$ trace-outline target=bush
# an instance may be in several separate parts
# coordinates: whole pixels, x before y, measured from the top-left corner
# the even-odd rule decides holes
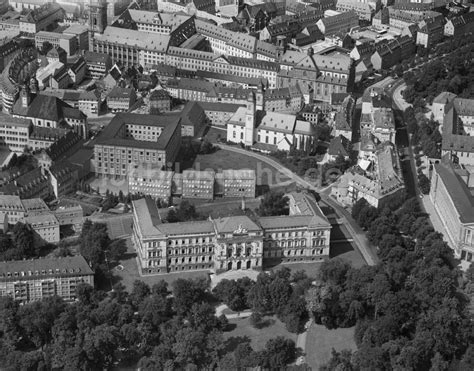
[[[427,194],[429,194],[430,190],[430,182],[429,178],[425,175],[423,174],[419,174],[418,176],[419,186],[422,193],[426,195]]]
[[[260,312],[254,311],[249,318],[250,323],[253,327],[257,329],[261,329],[262,328],[264,323],[262,314]]]

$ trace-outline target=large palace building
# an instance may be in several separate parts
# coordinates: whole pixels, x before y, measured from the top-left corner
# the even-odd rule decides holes
[[[266,265],[280,262],[313,261],[321,261],[329,257],[330,230],[331,226],[312,196],[305,193],[288,193],[290,215],[263,217],[253,220],[246,216],[236,216],[200,221],[173,223],[163,223],[155,202],[150,197],[133,201],[133,233],[132,238],[138,257],[139,268],[142,275],[194,270],[210,270],[219,273],[230,270],[250,269],[259,270]]]

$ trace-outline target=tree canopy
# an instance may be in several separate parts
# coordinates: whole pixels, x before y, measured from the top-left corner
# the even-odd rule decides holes
[[[434,231],[427,217],[419,211],[418,199],[408,199],[400,208],[394,211],[387,209],[371,209],[365,200],[358,201],[353,208],[353,216],[366,227],[369,239],[377,246],[381,262],[374,266],[366,266],[356,269],[335,258],[322,264],[316,286],[309,289],[306,295],[307,308],[317,323],[321,323],[330,328],[356,326],[355,339],[358,349],[353,353],[347,351],[333,352],[332,358],[322,369],[329,370],[375,369],[379,370],[400,369],[430,370],[437,369],[458,369],[459,365],[473,365],[469,345],[473,343],[474,329],[468,309],[468,299],[465,295],[460,284],[460,272],[452,251],[438,232]],[[369,209],[373,214],[369,223],[360,217]]]
[[[261,216],[268,216],[289,215],[289,208],[288,204],[289,200],[282,192],[269,192],[264,195],[260,205],[256,210],[257,214]]]

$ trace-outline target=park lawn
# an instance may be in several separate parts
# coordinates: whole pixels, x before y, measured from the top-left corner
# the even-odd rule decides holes
[[[215,153],[203,155],[198,155],[194,161],[193,168],[197,170],[211,170],[218,171],[228,169],[252,169],[256,171],[257,181],[257,185],[264,185],[273,186],[280,183],[289,181],[288,177],[269,165],[247,155],[220,149],[215,152]]]
[[[265,316],[264,320],[268,319],[273,323],[261,329],[257,329],[250,325],[249,318],[242,318],[230,319],[229,323],[236,326],[232,331],[224,332],[224,337],[229,343],[233,343],[233,340],[238,340],[233,338],[246,338],[250,339],[251,345],[254,350],[261,350],[265,348],[267,341],[278,336],[282,336],[291,339],[296,342],[297,335],[287,331],[284,324],[274,316]]]
[[[264,271],[274,270],[276,271],[282,268],[288,268],[293,273],[302,270],[306,272],[307,276],[313,278],[317,277],[317,275],[320,269],[322,261],[314,262],[307,263],[303,262],[287,263],[281,263],[277,265],[264,267]]]
[[[354,339],[354,327],[348,328],[341,328],[332,330],[328,330],[324,325],[318,325],[313,323],[308,331],[306,342],[305,356],[306,362],[313,370],[317,370],[331,358],[331,352],[333,348],[338,351],[345,349],[357,350],[357,349]]]

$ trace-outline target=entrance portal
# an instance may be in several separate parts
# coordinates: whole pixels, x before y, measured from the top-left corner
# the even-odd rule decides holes
[[[237,268],[238,270],[241,269],[241,262],[239,262],[241,261],[237,262]]]
[[[232,262],[229,262],[227,266],[227,270],[232,270]]]
[[[247,269],[250,269],[251,267],[251,261],[247,261],[246,266]]]

